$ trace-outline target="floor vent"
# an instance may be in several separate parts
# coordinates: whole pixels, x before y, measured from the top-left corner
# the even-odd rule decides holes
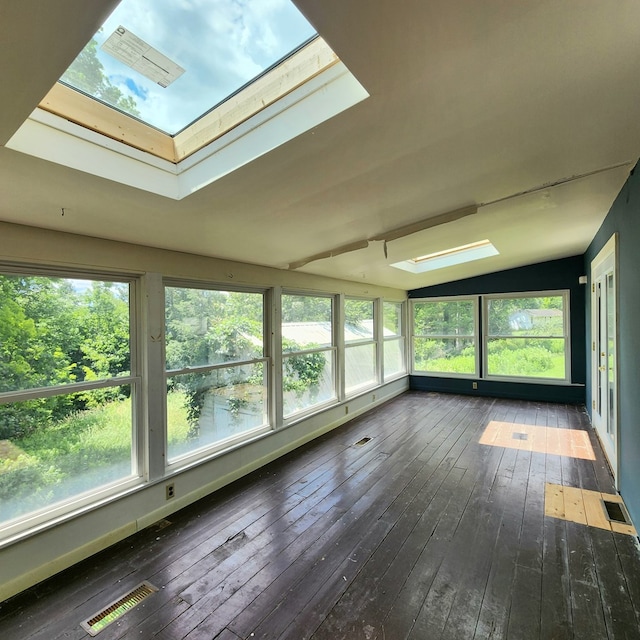
[[[145,581],[123,596],[119,598],[110,604],[101,611],[80,624],[91,636],[95,636],[107,626],[118,619],[149,596],[158,591],[156,587]]]
[[[355,446],[362,446],[369,442],[372,439],[369,437],[365,437],[355,443]]]
[[[603,500],[604,507],[609,521],[622,523],[623,524],[632,524],[623,504],[619,502]]]
[[[528,434],[520,432],[513,432],[512,435],[512,439],[527,441],[528,439]]]

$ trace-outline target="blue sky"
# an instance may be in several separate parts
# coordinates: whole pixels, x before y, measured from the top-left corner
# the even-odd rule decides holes
[[[121,25],[181,66],[187,71],[165,90],[98,49],[100,59],[111,82],[136,100],[142,119],[171,134],[183,128],[313,35],[313,29],[289,0],[123,0],[96,36],[99,46]]]

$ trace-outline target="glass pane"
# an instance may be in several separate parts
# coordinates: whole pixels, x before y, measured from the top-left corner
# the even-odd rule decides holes
[[[418,371],[448,373],[475,374],[476,368],[475,346],[473,339],[457,338],[434,339],[422,338],[414,338],[414,369]]]
[[[283,357],[283,381],[284,413],[285,417],[307,409],[335,398],[333,364],[333,351],[328,351],[299,355],[288,355]]]
[[[489,335],[502,336],[517,335],[564,336],[563,296],[550,296],[546,297],[507,298],[488,300],[488,319]]]
[[[377,383],[376,366],[376,344],[366,344],[355,346],[347,347],[345,351],[345,390],[347,394],[352,393],[362,387],[367,387]]]
[[[290,352],[304,350],[319,347],[332,347],[332,298],[326,297],[299,295],[282,295],[282,330],[283,352]]]
[[[345,299],[345,318],[344,335],[345,343],[362,340],[372,340],[374,335],[374,302],[370,300]]]
[[[608,401],[607,432],[613,437],[615,432],[616,422],[615,412],[616,408],[615,356],[616,349],[615,344],[616,318],[615,320],[615,301],[614,278],[613,273],[607,273],[606,278],[607,347],[607,377]]]
[[[488,355],[487,362],[489,375],[498,376],[539,377],[558,379],[565,379],[565,343],[564,339],[507,338],[509,339],[488,339]]]
[[[129,285],[124,283],[32,276],[0,275],[0,391],[4,392],[56,385],[128,375],[130,370],[129,316]]]
[[[131,386],[126,385],[0,405],[0,522],[4,522],[111,483],[131,477],[135,472],[132,462],[132,432]]]
[[[384,340],[384,376],[385,380],[398,374],[405,372],[404,357],[404,338]]]
[[[171,135],[175,134],[252,80],[314,35],[314,29],[289,0],[274,2],[177,2],[173,0],[123,0],[60,79],[66,83]],[[110,42],[117,41],[114,47],[102,48],[117,29],[121,35],[114,35]],[[138,38],[129,43],[124,29]],[[120,52],[130,64],[125,64],[116,57]],[[168,74],[157,73],[166,70]]]
[[[168,457],[172,459],[267,424],[267,389],[264,362],[248,365],[231,366],[204,373],[179,375],[169,378],[167,400],[167,417]]]
[[[470,300],[461,300],[459,301],[447,301],[419,302],[414,305],[414,319],[415,335],[422,336],[435,335],[452,336],[456,335],[467,336],[474,336],[475,322],[474,302]]]
[[[193,288],[165,287],[166,346],[166,365],[168,370],[261,358],[263,354],[263,311],[264,297],[262,293],[233,292]]]
[[[383,309],[384,337],[397,336],[402,335],[402,303],[384,302]]]

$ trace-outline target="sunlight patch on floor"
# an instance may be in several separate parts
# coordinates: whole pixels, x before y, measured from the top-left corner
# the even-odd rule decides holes
[[[504,447],[535,452],[552,454],[590,460],[596,459],[587,431],[581,430],[539,426],[495,421],[490,421],[478,443],[486,445]]]

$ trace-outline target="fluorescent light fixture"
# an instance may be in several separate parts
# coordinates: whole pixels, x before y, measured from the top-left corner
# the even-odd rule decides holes
[[[421,273],[448,267],[485,258],[500,254],[488,239],[480,241],[433,253],[408,260],[391,264],[390,266],[414,273]]]

